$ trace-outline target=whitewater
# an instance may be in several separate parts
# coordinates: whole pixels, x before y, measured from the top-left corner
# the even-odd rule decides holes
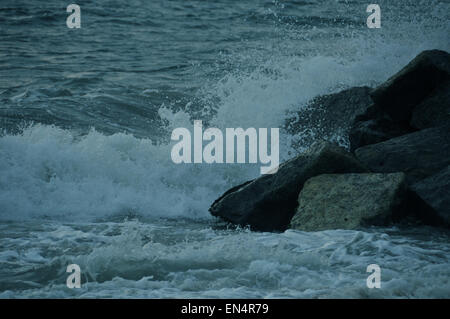
[[[193,120],[202,119],[208,127],[280,128],[280,161],[287,160],[307,148],[314,129],[291,133],[285,122],[299,111],[311,112],[306,107],[313,98],[354,86],[375,86],[390,77],[424,49],[450,50],[450,1],[378,1],[382,10],[382,29],[367,29],[364,1],[197,1],[129,1],[112,5],[105,1],[82,5],[82,29],[69,31],[65,25],[66,12],[56,0],[37,5],[19,1],[5,0],[0,6],[0,271],[0,298],[399,298],[450,298],[450,235],[448,231],[422,226],[336,230],[309,233],[291,230],[281,233],[262,233],[231,227],[208,214],[210,204],[228,188],[259,176],[260,164],[174,164],[171,158],[170,132],[177,127],[192,127]],[[366,288],[366,266],[377,263],[382,268],[382,289]],[[82,289],[66,288],[67,264],[79,264],[82,275]],[[349,141],[338,131],[328,131],[324,136],[346,147]]]

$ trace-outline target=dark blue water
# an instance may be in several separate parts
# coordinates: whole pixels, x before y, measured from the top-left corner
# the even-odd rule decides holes
[[[77,1],[81,8],[81,29],[69,29],[66,25],[66,1],[22,1],[2,0],[0,6],[0,197],[0,297],[450,297],[449,235],[426,228],[404,230],[395,228],[307,233],[288,231],[280,235],[218,229],[206,209],[226,188],[259,175],[259,165],[175,165],[170,158],[170,132],[177,127],[191,127],[193,119],[201,119],[215,127],[280,127],[281,158],[286,160],[298,151],[291,147],[292,142],[301,142],[307,132],[288,133],[283,128],[286,119],[301,109],[314,97],[353,86],[365,85],[374,86],[384,81],[424,49],[450,50],[450,1],[378,1],[382,10],[382,29],[367,29],[366,1],[181,1]],[[374,291],[365,287],[366,265],[377,262],[383,270],[383,289]],[[71,290],[65,286],[65,267],[71,263],[79,264],[83,274],[83,289]],[[347,144],[339,132],[328,132],[329,139]]]

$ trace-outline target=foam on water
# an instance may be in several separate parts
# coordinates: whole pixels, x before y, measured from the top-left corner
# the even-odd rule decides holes
[[[27,237],[4,241],[5,252],[0,256],[1,263],[12,264],[21,259],[21,267],[14,271],[20,274],[22,290],[8,291],[9,281],[3,281],[0,297],[77,297],[88,298],[133,297],[158,298],[165,297],[188,298],[196,297],[217,298],[341,298],[424,297],[447,298],[450,290],[450,250],[448,234],[434,230],[432,236],[427,229],[375,229],[364,231],[345,231],[341,230],[307,233],[291,230],[281,234],[215,230],[206,224],[195,227],[180,222],[154,225],[132,221],[119,224],[108,224],[46,225],[47,233],[31,227]],[[83,269],[82,289],[68,289],[65,285],[65,265],[76,263]],[[367,275],[366,266],[375,263],[381,266],[382,289],[369,289],[366,285]],[[19,253],[13,253],[16,246],[20,247]]]
[[[20,135],[7,135],[0,138],[0,200],[1,206],[0,215],[3,220],[21,220],[31,218],[51,217],[67,220],[92,220],[117,214],[138,214],[149,217],[177,217],[208,218],[207,205],[234,180],[245,177],[246,170],[224,166],[217,167],[189,165],[175,165],[170,159],[170,145],[153,145],[150,139],[138,139],[130,135],[120,134],[106,136],[93,130],[84,136],[75,136],[69,131],[50,126],[35,125],[26,129]]]
[[[167,125],[161,129],[167,139],[148,139],[122,133],[107,135],[93,129],[84,134],[54,126],[36,124],[26,127],[18,134],[5,133],[0,136],[0,221],[1,244],[0,257],[0,298],[21,297],[307,297],[450,297],[450,247],[448,233],[426,228],[410,229],[368,229],[361,231],[329,231],[313,233],[290,231],[280,234],[218,229],[207,211],[210,204],[229,187],[258,176],[260,165],[175,165],[170,158],[171,144],[166,141],[174,127],[192,127],[192,121],[204,117],[205,125],[223,129],[229,127],[283,127],[285,119],[293,112],[300,110],[314,97],[354,86],[380,84],[424,49],[441,49],[450,51],[450,13],[448,1],[379,1],[383,11],[382,30],[369,30],[359,24],[365,17],[365,6],[352,1],[349,6],[362,15],[356,19],[349,17],[345,25],[312,26],[264,8],[246,17],[257,21],[274,21],[274,38],[265,37],[266,41],[232,46],[216,57],[218,66],[202,84],[192,100],[181,110],[167,103],[160,106],[158,113]],[[70,291],[65,285],[67,274],[64,268],[71,263],[80,264],[83,276],[83,289]],[[382,290],[370,290],[365,286],[367,264],[378,263],[382,269]],[[324,12],[333,17],[335,7],[345,12],[347,1],[327,2],[330,9],[319,1],[309,1],[316,20]],[[280,137],[281,161],[295,155],[290,143],[304,134],[289,135],[282,129]],[[35,96],[35,88],[26,89],[26,95],[13,95],[24,104],[37,102],[46,97]],[[141,91],[157,95],[160,91],[149,87]],[[124,216],[140,219],[122,222]],[[197,78],[208,73],[202,69]],[[130,72],[129,79],[139,77]]]
[[[153,217],[171,217],[208,218],[207,209],[213,200],[229,187],[258,176],[259,165],[201,165],[173,164],[170,156],[171,144],[136,138],[131,135],[119,133],[108,136],[92,130],[86,135],[79,136],[73,132],[55,127],[36,124],[24,129],[22,133],[14,135],[8,134],[0,137],[0,218],[6,220],[48,216],[72,220],[81,219],[94,219],[117,214],[137,214]],[[448,44],[441,40],[442,33],[438,32],[426,42],[408,41],[400,45],[397,39],[377,43],[374,51],[370,50],[374,42],[360,37],[341,40],[340,45],[355,49],[354,55],[281,56],[279,60],[271,59],[250,72],[227,73],[220,81],[206,85],[200,93],[205,103],[204,114],[213,114],[208,126],[224,129],[228,127],[283,127],[283,122],[289,112],[298,110],[313,97],[355,85],[368,85],[381,82],[404,65],[423,49],[436,47],[439,38],[442,49],[449,49]],[[168,122],[167,135],[176,127],[192,128],[192,119],[188,109],[174,112],[163,105],[158,114]],[[291,141],[299,137],[286,134],[282,129],[280,140],[281,161],[295,154],[291,148]]]

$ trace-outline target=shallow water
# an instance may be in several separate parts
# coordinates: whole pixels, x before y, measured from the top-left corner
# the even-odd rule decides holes
[[[180,298],[341,298],[428,297],[447,298],[450,287],[450,269],[449,265],[450,241],[449,233],[426,228],[401,229],[395,228],[377,228],[360,231],[337,230],[308,233],[290,230],[280,234],[218,229],[207,223],[194,223],[190,221],[137,221],[93,223],[46,223],[4,224],[1,228],[3,250],[0,255],[2,283],[0,297],[44,297],[159,298],[163,297]],[[79,264],[82,274],[82,289],[68,289],[65,284],[66,278],[65,267],[72,263]],[[381,289],[369,289],[366,285],[366,266],[374,263],[381,267]]]
[[[427,227],[401,228],[374,228],[351,231],[340,230],[311,233],[292,231],[274,234],[222,228],[207,212],[209,205],[229,187],[258,176],[260,165],[174,165],[170,157],[170,132],[177,127],[192,127],[192,120],[201,119],[213,127],[280,127],[281,158],[288,159],[300,150],[292,148],[313,132],[288,133],[283,127],[285,121],[314,97],[353,86],[377,86],[424,49],[450,50],[450,1],[378,1],[382,10],[382,29],[374,30],[365,26],[367,4],[363,1],[166,1],[80,1],[83,27],[71,30],[67,28],[65,6],[58,1],[34,2],[5,0],[0,5],[0,126],[3,130],[0,141],[0,297],[321,297],[450,297],[450,243],[448,232]],[[72,263],[81,265],[83,289],[67,289],[65,267]],[[368,289],[366,267],[373,263],[380,265],[382,272],[382,289]],[[345,139],[337,132],[328,132],[328,138],[346,145]]]

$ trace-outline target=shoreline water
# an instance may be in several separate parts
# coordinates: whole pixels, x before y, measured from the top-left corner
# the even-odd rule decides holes
[[[365,230],[351,231],[340,230],[305,233],[293,230],[278,234],[251,232],[247,230],[218,230],[197,222],[172,222],[144,223],[131,220],[117,223],[59,224],[37,225],[25,227],[29,235],[23,238],[22,252],[17,255],[7,250],[2,253],[2,262],[11,265],[20,260],[21,266],[16,268],[9,278],[23,278],[19,280],[3,281],[1,298],[245,298],[447,298],[449,286],[448,279],[450,240],[447,232],[426,227],[390,228],[370,228]],[[82,275],[82,289],[69,290],[65,285],[66,274],[63,267],[67,262],[80,264]],[[366,287],[366,266],[372,262],[382,265],[382,290],[373,290]],[[9,235],[22,234],[19,229],[9,228]],[[17,247],[17,243],[12,240],[4,247]]]
[[[183,1],[130,1],[112,6],[102,0],[82,5],[82,28],[70,31],[66,26],[67,13],[60,3],[54,0],[39,4],[6,0],[1,8],[0,55],[0,129],[0,298],[128,298],[134,297],[333,298],[448,298],[450,293],[450,242],[447,233],[425,226],[410,228],[365,228],[353,231],[263,233],[228,229],[209,215],[208,206],[230,187],[260,176],[259,165],[174,165],[170,157],[170,132],[177,127],[192,127],[192,119],[201,119],[210,127],[281,127],[317,97],[357,86],[377,87],[424,49],[449,50],[449,1],[378,1],[382,9],[382,29],[370,30],[365,26],[367,4],[363,1],[307,2],[274,1],[198,2],[189,6]],[[308,147],[315,134],[308,130],[291,133],[288,128],[280,130],[280,163]],[[383,270],[381,290],[370,290],[365,286],[367,264],[378,263]],[[81,268],[83,288],[73,291],[66,287],[66,265],[77,262]],[[326,132],[329,140],[345,143],[340,132]],[[21,130],[17,128],[31,122],[35,123]]]

